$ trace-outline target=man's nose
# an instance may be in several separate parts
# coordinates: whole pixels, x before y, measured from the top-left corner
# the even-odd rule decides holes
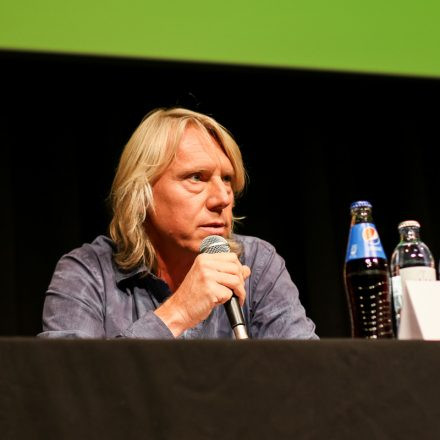
[[[212,210],[219,209],[224,209],[232,203],[233,199],[233,192],[231,187],[229,183],[224,182],[223,179],[215,179],[210,182],[209,194],[207,201],[207,205],[208,209]]]

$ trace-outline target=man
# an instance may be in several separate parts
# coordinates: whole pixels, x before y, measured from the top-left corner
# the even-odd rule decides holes
[[[282,259],[270,244],[260,239],[233,234],[233,213],[234,199],[245,186],[245,173],[239,148],[229,133],[213,119],[202,114],[178,108],[169,110],[159,109],[151,112],[137,128],[123,151],[111,191],[113,217],[110,227],[111,240],[103,236],[62,257],[56,268],[46,296],[43,314],[43,337],[127,338],[233,338],[233,333],[222,305],[235,293],[242,307],[250,338],[315,338],[314,325],[307,317]],[[200,243],[208,235],[219,235],[228,239],[232,253],[199,254]]]

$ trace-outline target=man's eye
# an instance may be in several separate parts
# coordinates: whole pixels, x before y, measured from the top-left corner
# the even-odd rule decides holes
[[[223,181],[230,183],[231,183],[233,179],[231,175],[226,175],[224,176],[223,177]]]
[[[189,176],[189,179],[196,182],[200,182],[202,179],[202,177],[200,173],[194,173]]]

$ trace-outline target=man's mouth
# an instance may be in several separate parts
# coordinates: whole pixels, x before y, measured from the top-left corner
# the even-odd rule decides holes
[[[217,228],[221,228],[225,227],[225,223],[213,222],[211,223],[209,223],[201,225],[203,227]]]
[[[208,233],[208,235],[221,235],[225,234],[226,230],[226,226],[225,223],[221,223],[213,222],[214,223],[209,223],[201,225],[200,228]]]

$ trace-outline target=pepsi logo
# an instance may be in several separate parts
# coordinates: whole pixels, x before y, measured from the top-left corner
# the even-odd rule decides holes
[[[379,238],[377,230],[373,227],[369,226],[370,227],[366,227],[362,232],[362,237],[364,241],[369,242],[374,242],[379,241]]]

